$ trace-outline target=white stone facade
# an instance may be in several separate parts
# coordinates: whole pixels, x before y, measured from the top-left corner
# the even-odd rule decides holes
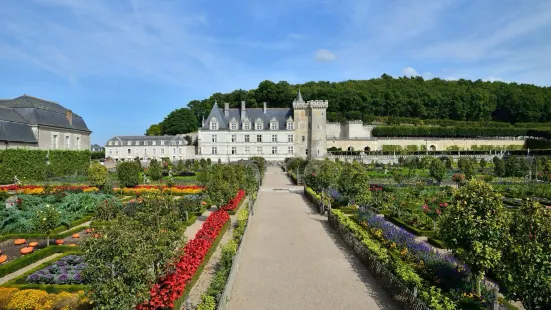
[[[195,147],[189,144],[182,134],[174,136],[117,136],[110,139],[105,146],[105,154],[106,158],[111,158],[117,160],[132,160],[138,157],[143,160],[167,158],[173,161],[191,159],[195,159]],[[189,134],[192,139],[197,135]]]

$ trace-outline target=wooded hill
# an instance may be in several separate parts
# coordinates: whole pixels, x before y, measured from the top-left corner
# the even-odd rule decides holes
[[[396,118],[430,119],[485,122],[489,121],[517,123],[551,122],[551,87],[542,87],[524,84],[497,82],[489,82],[464,80],[450,81],[439,79],[424,80],[420,77],[405,77],[395,78],[385,74],[379,78],[364,80],[352,80],[340,82],[309,82],[299,85],[291,85],[283,80],[277,83],[262,81],[255,90],[236,90],[230,93],[215,93],[207,99],[190,101],[188,106],[199,122],[203,116],[207,116],[215,100],[221,105],[228,101],[231,107],[239,107],[242,100],[247,101],[247,107],[261,107],[263,102],[267,102],[269,107],[290,107],[300,87],[304,100],[329,100],[327,120],[331,122],[343,121],[347,119],[361,119],[365,122],[372,122],[378,117],[390,116]],[[525,125],[521,127],[542,127],[542,125],[530,126]]]

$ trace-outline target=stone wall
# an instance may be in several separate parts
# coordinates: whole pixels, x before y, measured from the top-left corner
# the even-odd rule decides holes
[[[458,146],[463,149],[470,150],[471,146],[476,145],[493,145],[497,146],[518,145],[524,145],[524,139],[463,139],[429,138],[425,139],[421,138],[393,138],[386,138],[380,139],[376,138],[368,139],[331,139],[327,138],[327,148],[333,147],[340,148],[344,151],[351,147],[355,150],[359,150],[364,151],[367,147],[369,151],[381,151],[384,144],[385,145],[398,145],[404,147],[409,145],[426,146],[428,150],[442,151],[451,146]]]
[[[83,150],[90,150],[90,133],[59,128],[49,127],[43,126],[39,126],[37,130],[38,134],[38,140],[39,142],[38,147],[41,149],[56,149]],[[57,142],[54,142],[53,136],[56,135],[57,137]],[[67,141],[66,138],[69,135],[68,146],[66,144]]]

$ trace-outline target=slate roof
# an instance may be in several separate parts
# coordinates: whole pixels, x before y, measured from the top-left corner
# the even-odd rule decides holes
[[[25,95],[9,100],[0,100],[0,107],[9,108],[25,119],[27,124],[34,125],[43,125],[68,129],[91,132],[88,128],[82,117],[58,104],[54,102],[26,95]],[[67,111],[72,113],[72,124],[68,119],[66,115]]]
[[[251,123],[251,128],[253,131],[255,127],[254,123],[259,117],[263,122],[263,130],[269,130],[270,126],[270,121],[275,117],[279,125],[279,130],[286,130],[286,123],[288,118],[293,116],[292,110],[289,108],[267,108],[265,114],[263,108],[247,108],[245,111],[245,115]],[[219,126],[219,130],[228,130],[230,121],[234,118],[237,122],[239,130],[242,128],[241,109],[235,108],[229,108],[229,117],[225,117],[224,109],[218,107],[216,103],[215,103],[212,108],[202,127],[202,130],[210,130],[210,121],[213,117],[217,119]]]
[[[28,124],[21,123],[2,120],[0,120],[0,141],[18,142],[31,143],[38,143],[34,134]]]
[[[140,141],[138,142],[149,141],[186,141],[183,136],[189,135],[193,137],[193,133],[188,134],[169,135],[159,136],[117,136],[110,138],[107,142],[105,146],[111,147],[116,146],[126,146],[128,141],[132,141],[134,146],[134,141]],[[118,141],[122,143],[118,145],[108,145],[108,141]],[[143,147],[143,142],[139,144]],[[168,143],[164,145],[169,145]],[[185,145],[187,145],[187,141],[186,143]]]

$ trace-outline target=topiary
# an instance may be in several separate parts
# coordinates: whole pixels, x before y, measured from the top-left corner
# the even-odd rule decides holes
[[[117,174],[119,182],[119,185],[121,188],[126,187],[133,187],[138,185],[140,181],[141,166],[134,162],[122,162],[117,165]]]
[[[106,167],[98,162],[92,162],[92,163],[89,168],[88,173],[89,178],[91,183],[99,188],[103,188],[107,181],[108,175],[108,171]]]
[[[163,172],[163,168],[161,164],[156,159],[152,159],[150,162],[148,172],[149,177],[153,180],[156,181],[161,179],[162,177]]]

